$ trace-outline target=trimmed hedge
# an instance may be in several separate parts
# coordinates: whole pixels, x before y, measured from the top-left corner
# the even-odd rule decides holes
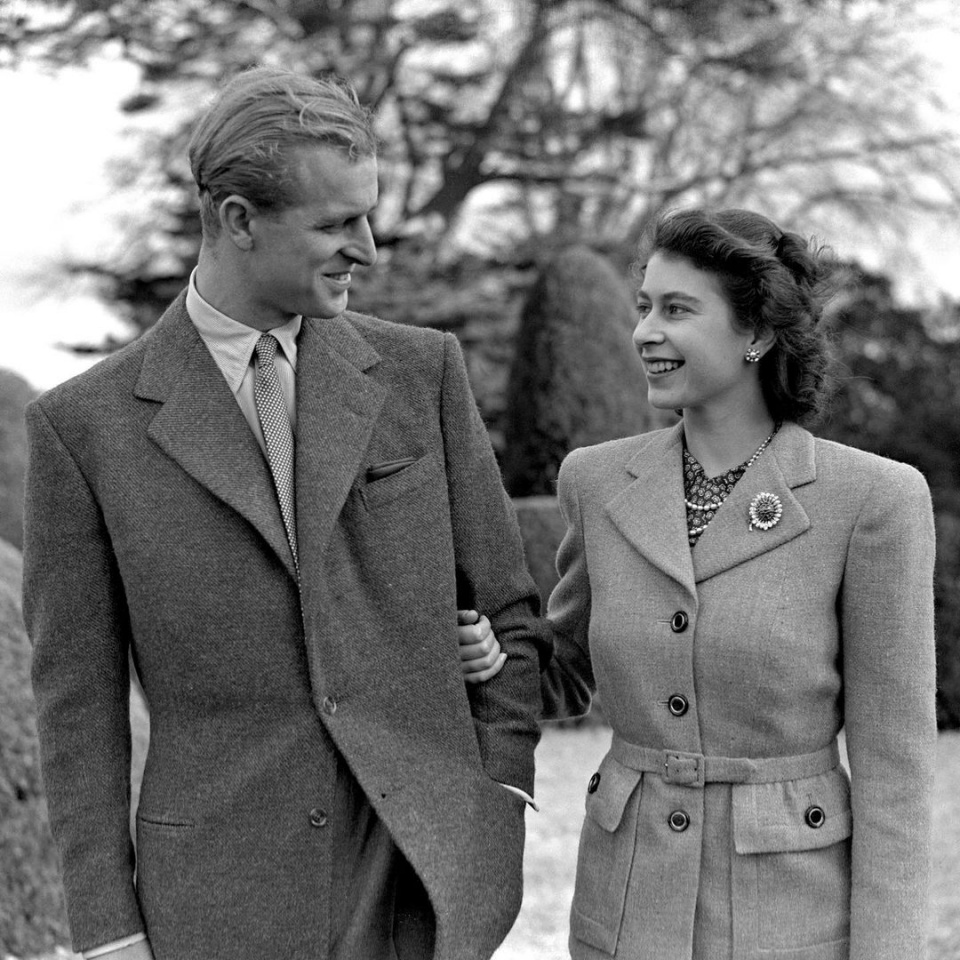
[[[585,247],[571,247],[547,264],[534,284],[523,308],[508,385],[502,466],[505,484],[511,496],[522,497],[554,493],[558,468],[564,456],[574,448],[645,431],[664,421],[646,402],[646,381],[631,335],[637,319],[629,286],[604,257]]]
[[[26,381],[11,371],[0,369],[0,540],[5,540],[18,549],[22,549],[24,480],[27,458],[27,447],[24,408],[37,394]]]
[[[9,954],[20,956],[43,953],[70,941],[56,850],[47,824],[46,807],[41,788],[35,710],[29,679],[30,648],[23,626],[20,600],[21,562],[19,552],[0,540],[0,958]]]

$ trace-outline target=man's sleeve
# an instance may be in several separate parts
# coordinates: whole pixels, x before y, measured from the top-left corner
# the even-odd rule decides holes
[[[533,794],[533,752],[539,737],[538,715],[540,711],[540,662],[551,654],[545,622],[539,618],[539,594],[525,563],[523,546],[512,504],[503,488],[500,473],[489,439],[471,392],[461,351],[454,336],[445,336],[444,373],[441,402],[441,414],[457,570],[458,608],[473,608],[488,616],[502,648],[509,655],[501,672],[490,681],[467,687],[481,754],[487,773],[494,779]]]
[[[86,478],[38,401],[27,409],[29,456],[25,511],[24,570],[24,617],[33,648],[32,678],[37,708],[43,778],[52,831],[59,847],[74,949],[90,949],[143,931],[144,927],[133,885],[134,855],[129,829],[130,761],[128,622],[122,585],[103,517]]]

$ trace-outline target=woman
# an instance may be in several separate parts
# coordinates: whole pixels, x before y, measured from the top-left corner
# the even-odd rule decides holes
[[[935,540],[929,494],[921,474],[908,466],[814,437],[800,425],[818,412],[827,360],[821,318],[828,266],[803,238],[745,210],[689,210],[660,218],[642,274],[635,337],[653,406],[682,411],[682,422],[672,428],[573,451],[562,464],[557,493],[568,528],[558,554],[559,582],[548,603],[556,653],[542,676],[546,719],[583,713],[596,689],[613,730],[612,748],[588,783],[569,939],[572,957],[671,960],[917,960],[924,954],[935,728],[932,572]],[[467,649],[475,669],[488,669],[500,650],[489,641]],[[844,727],[851,778],[838,763],[837,736]]]

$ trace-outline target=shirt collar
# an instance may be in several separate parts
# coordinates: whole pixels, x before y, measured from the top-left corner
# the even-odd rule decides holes
[[[190,276],[186,299],[186,307],[188,314],[207,346],[233,392],[238,392],[250,364],[256,343],[263,332],[233,319],[224,314],[203,299],[196,287],[196,268]],[[297,360],[297,340],[303,317],[298,315],[287,323],[268,332],[276,338],[284,355],[295,372]]]

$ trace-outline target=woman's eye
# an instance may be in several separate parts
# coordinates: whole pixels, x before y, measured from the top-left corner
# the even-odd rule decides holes
[[[644,302],[640,302],[636,304],[636,311],[639,317],[645,317],[649,313],[651,308],[649,304]]]

